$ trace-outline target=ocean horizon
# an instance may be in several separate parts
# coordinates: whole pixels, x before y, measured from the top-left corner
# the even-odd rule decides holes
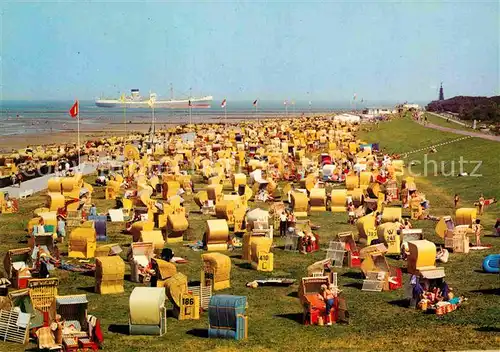
[[[361,110],[370,107],[392,107],[403,102],[392,100],[376,101],[359,100],[343,101],[327,101],[323,100],[319,101],[311,101],[311,105],[308,100],[288,100],[286,108],[283,101],[271,100],[258,100],[257,112],[261,113],[270,112],[276,113],[283,112],[287,109],[289,113],[294,112],[318,112],[348,110]],[[73,100],[0,100],[0,118],[12,118],[21,115],[28,118],[33,117],[37,118],[52,117],[58,117],[58,114],[67,114],[67,112],[74,102]],[[123,108],[109,108],[97,107],[94,100],[80,100],[80,111],[81,115],[87,114],[87,116],[106,115],[123,115]],[[255,113],[255,107],[253,104],[253,100],[228,100],[226,108],[228,113]],[[202,109],[192,109],[192,112],[198,114],[219,114],[224,113],[224,109],[220,107],[220,101],[213,100],[210,108]],[[156,108],[155,111],[159,113],[164,112],[184,112],[189,110],[187,109]],[[138,113],[149,112],[151,109],[143,108],[126,108],[131,114]],[[415,102],[422,105],[428,102]]]
[[[362,110],[369,107],[392,107],[401,102],[393,101],[323,101],[312,101],[296,100],[293,105],[290,99],[286,107],[282,101],[270,100],[259,100],[257,111],[253,105],[253,100],[243,100],[227,101],[226,112],[221,108],[219,100],[213,100],[210,108],[200,109],[192,109],[191,113],[193,122],[199,122],[223,118],[225,114],[232,119],[236,118],[255,117],[264,118],[273,116],[288,115],[295,116],[310,113],[317,113]],[[73,100],[0,100],[0,135],[17,135],[45,131],[60,131],[69,129],[75,120],[70,118],[68,112],[74,102]],[[125,121],[133,123],[151,121],[152,111],[148,108],[130,108],[124,109],[119,107],[113,108],[97,107],[94,100],[80,100],[80,123],[84,125],[103,123],[116,123]],[[155,108],[155,118],[158,123],[187,122],[189,117],[189,109]]]

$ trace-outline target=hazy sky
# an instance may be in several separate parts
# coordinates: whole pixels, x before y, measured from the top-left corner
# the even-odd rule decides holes
[[[361,2],[353,1],[322,3],[302,2],[240,3],[193,2],[189,3],[157,2],[142,3],[119,1],[67,3],[1,3],[1,99],[92,99],[101,95],[114,96],[138,87],[144,94],[151,90],[162,96],[169,96],[169,84],[173,83],[176,95],[188,94],[190,86],[196,95],[212,94],[216,100],[267,99],[323,100],[344,101],[351,99],[354,93],[369,101],[390,100],[428,101],[436,98],[440,80],[444,82],[445,96],[464,95],[500,95],[499,56],[499,1],[472,1],[465,2]]]

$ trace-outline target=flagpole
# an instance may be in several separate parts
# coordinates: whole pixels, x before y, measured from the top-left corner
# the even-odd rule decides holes
[[[80,172],[81,168],[81,162],[80,143],[80,120],[79,107],[78,105],[77,114],[77,137],[78,163],[78,169]]]
[[[152,112],[152,116],[151,133],[150,131],[151,137],[151,147],[153,144],[154,137],[155,119],[154,102],[150,96],[150,101]]]
[[[124,126],[125,136],[127,135],[127,131],[126,116],[126,107],[124,103],[123,112]]]
[[[257,120],[258,125],[260,123],[258,113],[258,101],[257,99],[255,106],[255,112]]]
[[[189,106],[189,124],[192,124],[192,101],[191,103],[192,95],[192,88],[190,88]]]

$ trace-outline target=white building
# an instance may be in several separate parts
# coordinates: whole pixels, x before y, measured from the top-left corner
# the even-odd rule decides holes
[[[394,108],[380,107],[370,107],[366,109],[363,112],[364,115],[375,116],[385,115],[390,114],[394,114],[398,111]]]
[[[403,108],[407,110],[413,109],[414,110],[419,110],[421,109],[419,105],[417,104],[411,104],[407,103],[403,105]]]
[[[356,115],[348,114],[349,113],[345,113],[338,115],[334,116],[334,121],[344,122],[349,123],[359,123],[360,121],[360,116]]]

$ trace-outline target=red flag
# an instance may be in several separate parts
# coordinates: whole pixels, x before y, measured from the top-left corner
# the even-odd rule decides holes
[[[79,104],[78,100],[75,100],[75,102],[69,111],[69,114],[72,118],[76,118],[78,116],[79,112]]]
[[[224,108],[226,105],[226,99],[224,99],[221,104],[221,108]]]
[[[258,101],[257,98],[253,103],[254,106],[256,106]]]

